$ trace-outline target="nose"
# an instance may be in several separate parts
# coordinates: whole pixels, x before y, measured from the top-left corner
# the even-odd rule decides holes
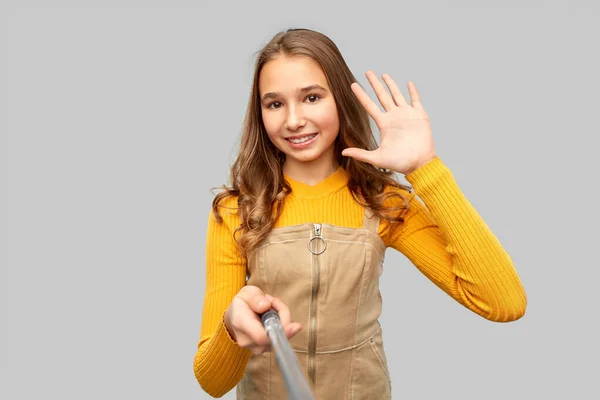
[[[304,126],[306,122],[303,115],[302,111],[301,106],[290,106],[286,121],[286,128],[293,131],[298,129],[300,127]]]

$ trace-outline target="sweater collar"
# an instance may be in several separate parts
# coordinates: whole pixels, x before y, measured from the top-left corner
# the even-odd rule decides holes
[[[341,189],[347,185],[349,179],[349,175],[345,169],[340,165],[337,170],[331,175],[315,185],[309,185],[295,180],[284,174],[284,178],[291,187],[293,196],[301,198],[317,198],[326,196]]]

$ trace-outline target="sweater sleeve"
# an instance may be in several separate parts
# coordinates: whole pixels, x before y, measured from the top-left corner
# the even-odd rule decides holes
[[[242,378],[247,363],[252,354],[250,350],[240,347],[231,337],[223,321],[225,311],[230,304],[233,298],[245,284],[246,272],[246,260],[239,253],[232,235],[239,217],[226,208],[221,208],[222,223],[217,222],[211,210],[209,217],[206,241],[206,287],[203,306],[200,339],[197,352],[194,359],[194,371],[197,381],[205,392],[214,397],[221,397],[232,389]]]
[[[526,294],[510,257],[501,245],[499,241],[460,190],[452,174],[439,157],[437,157],[406,176],[407,181],[413,186],[415,193],[410,196],[409,207],[404,224],[393,224],[383,227],[382,236],[387,245],[403,253],[428,279],[461,304],[486,319],[496,322],[507,322],[517,320],[524,315],[527,303]],[[415,194],[420,197],[424,205],[416,199]]]

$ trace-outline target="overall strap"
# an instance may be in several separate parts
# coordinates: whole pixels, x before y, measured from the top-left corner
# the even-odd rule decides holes
[[[375,215],[369,208],[365,208],[363,223],[363,229],[366,229],[373,233],[378,234],[378,231],[380,219],[379,216]]]

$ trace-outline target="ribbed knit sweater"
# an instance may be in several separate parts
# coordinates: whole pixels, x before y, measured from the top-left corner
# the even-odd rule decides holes
[[[403,195],[409,199],[409,211],[405,214],[403,223],[391,223],[382,217],[378,233],[386,245],[403,253],[428,279],[461,304],[482,317],[495,322],[515,321],[524,315],[527,303],[526,294],[510,257],[487,225],[461,192],[451,172],[440,158],[436,158],[406,176],[415,193],[403,191]],[[247,363],[252,354],[250,350],[240,347],[230,336],[224,324],[224,313],[234,297],[245,284],[246,272],[246,259],[240,255],[232,234],[240,223],[236,212],[237,198],[230,197],[223,204],[234,209],[221,208],[222,223],[217,223],[211,210],[209,217],[206,244],[206,285],[198,350],[194,359],[194,371],[197,380],[206,393],[219,398],[232,389],[241,380]],[[284,209],[275,226],[280,227],[315,222],[353,228],[361,228],[365,209],[353,199],[347,186],[348,174],[341,166],[336,172],[316,185],[310,186],[285,176],[292,189],[285,201]]]

